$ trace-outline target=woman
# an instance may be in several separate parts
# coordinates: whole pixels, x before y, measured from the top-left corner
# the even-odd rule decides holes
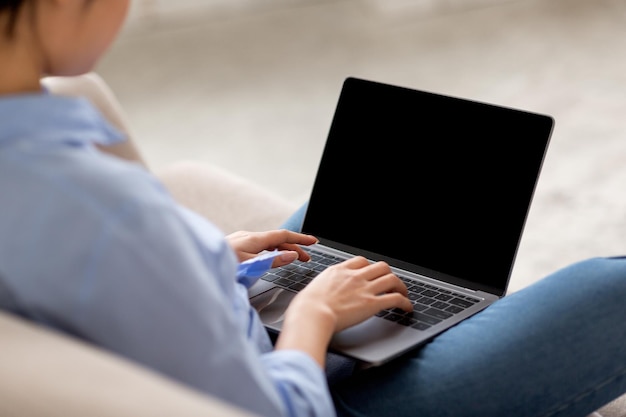
[[[45,75],[72,76],[90,72],[113,41],[127,13],[129,0],[0,0],[0,195],[4,196],[0,211],[0,307],[114,351],[191,386],[265,416],[393,415],[444,416],[449,415],[584,416],[626,391],[624,369],[626,350],[622,345],[626,267],[626,260],[598,258],[572,265],[535,284],[505,298],[411,354],[379,368],[352,371],[350,363],[336,357],[343,375],[326,375],[328,342],[334,333],[358,323],[386,308],[412,309],[405,286],[384,262],[371,263],[359,256],[325,270],[291,302],[280,337],[272,343],[246,297],[253,273],[309,257],[302,247],[315,243],[317,238],[297,232],[301,211],[285,224],[292,229],[224,235],[211,223],[176,203],[143,164],[119,158],[116,151],[126,143],[124,134],[113,127],[84,99],[52,96],[40,84]],[[558,312],[560,321],[544,319]]]

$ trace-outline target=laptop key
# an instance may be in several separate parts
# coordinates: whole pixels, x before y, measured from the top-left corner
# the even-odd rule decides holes
[[[294,281],[285,278],[281,278],[279,279],[274,281],[275,284],[282,286],[287,287],[295,283]]]
[[[451,304],[464,308],[466,308],[470,307],[475,304],[473,303],[467,299],[464,300],[459,298],[454,298],[450,300],[449,299],[448,303]]]
[[[418,321],[417,323],[411,326],[411,327],[416,329],[419,330],[425,330],[431,327],[430,325]]]
[[[421,297],[420,296],[420,295],[414,292],[410,291],[409,290],[408,296],[409,300],[415,301],[416,300]]]
[[[423,304],[417,303],[416,302],[413,306],[413,310],[417,312],[426,310],[428,307],[428,306]]]
[[[302,282],[296,282],[288,287],[288,288],[293,290],[298,291],[302,290],[307,285],[300,283]]]
[[[454,314],[433,308],[429,308],[429,309],[424,311],[424,314],[427,314],[434,317],[441,319],[446,319],[452,316]]]
[[[417,323],[417,320],[411,317],[405,317],[401,319],[397,322],[397,323],[404,326],[411,326],[416,323]]]
[[[449,306],[445,311],[450,312],[454,314],[456,314],[464,310],[463,308],[457,306],[451,305],[453,306]]]
[[[433,303],[437,301],[433,299],[428,297],[422,297],[416,300],[416,301],[420,303],[428,305]]]
[[[431,307],[442,310],[445,310],[450,305],[440,301],[434,302],[436,303],[431,304]]]
[[[388,320],[397,322],[404,318],[403,317],[402,315],[394,313],[389,313],[382,318],[386,318],[384,319]]]
[[[304,274],[310,271],[310,270],[308,267],[304,266],[298,266],[293,272],[297,274]]]
[[[414,316],[418,321],[433,325],[441,322],[442,320],[426,315],[422,313],[415,313]]]
[[[266,281],[271,282],[272,282],[276,280],[280,277],[273,273],[267,273],[260,278]]]
[[[279,269],[274,272],[273,273],[278,276],[287,278],[292,275],[294,274],[294,272],[289,270],[283,269]]]
[[[445,294],[441,294],[435,297],[435,298],[442,301],[447,301],[453,298],[451,295]]]

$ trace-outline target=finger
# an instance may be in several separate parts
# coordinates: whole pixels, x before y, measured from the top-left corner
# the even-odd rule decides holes
[[[413,311],[413,306],[410,300],[403,295],[397,292],[392,292],[379,295],[378,299],[380,310],[388,309],[393,308],[399,308],[407,312]]]
[[[396,292],[401,294],[405,297],[409,294],[406,286],[403,281],[398,278],[395,274],[389,273],[370,281],[370,288],[372,289],[373,293],[378,294],[392,292]]]
[[[282,251],[279,256],[278,256],[273,260],[272,264],[272,268],[274,268],[286,265],[296,260],[299,256],[298,252],[294,251]]]
[[[250,232],[244,231],[236,231],[224,236],[228,239],[239,239],[239,238],[247,236]]]
[[[295,251],[298,255],[298,260],[304,262],[308,262],[311,258],[308,252],[304,250],[300,245],[308,246],[318,242],[317,238],[313,236],[281,229],[267,232],[263,236],[266,249],[271,250],[276,249],[288,251]]]
[[[318,242],[317,238],[313,236],[291,231],[284,229],[280,229],[264,232],[263,231],[265,243],[270,247],[278,247],[279,245],[290,244],[304,245],[306,246],[314,244]]]
[[[371,263],[371,264],[363,268],[363,276],[368,280],[372,280],[376,279],[380,277],[391,273],[391,268],[386,262],[382,261]]]
[[[301,246],[293,244],[281,244],[283,245],[278,245],[277,249],[285,251],[295,252],[297,255],[297,259],[303,262],[308,262],[311,258],[311,257],[308,252],[301,247]]]
[[[370,265],[370,263],[365,257],[361,256],[356,256],[348,259],[336,265],[342,265],[351,269],[360,269],[366,267]]]

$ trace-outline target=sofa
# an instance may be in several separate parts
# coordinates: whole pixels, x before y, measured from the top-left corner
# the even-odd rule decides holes
[[[82,341],[4,312],[0,313],[0,416],[5,417],[60,417],[87,416],[92,417],[197,416],[244,417],[253,415],[221,400],[196,391],[140,365]],[[218,168],[190,161],[182,161],[171,165],[152,169],[178,201],[210,219],[227,233],[237,230],[262,230],[278,227],[298,206],[249,181]],[[120,106],[112,92],[99,76],[93,73],[73,79],[53,78],[44,79],[44,83],[53,93],[86,96],[116,125],[132,137]],[[626,417],[626,399],[619,398],[596,412],[593,416],[614,417]],[[141,156],[131,141],[130,146],[119,151],[128,156]]]

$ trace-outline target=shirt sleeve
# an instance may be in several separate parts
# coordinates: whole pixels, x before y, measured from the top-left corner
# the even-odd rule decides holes
[[[74,326],[87,338],[102,346],[141,363],[163,374],[260,415],[271,416],[334,416],[334,410],[323,371],[305,353],[292,351],[266,351],[252,339],[249,327],[259,323],[235,279],[237,262],[221,233],[209,224],[192,223],[173,206],[165,204],[147,209],[139,203],[121,210],[103,226],[95,244],[90,263],[77,288],[77,302]]]

